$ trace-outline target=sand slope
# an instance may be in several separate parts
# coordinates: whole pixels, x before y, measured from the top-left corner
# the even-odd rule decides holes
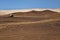
[[[31,12],[31,11],[27,13],[24,14],[24,13],[22,15],[18,16],[18,14],[16,13],[14,14],[15,16],[14,17],[0,17],[0,40],[60,40],[60,13],[52,12],[51,11],[43,11],[43,12],[39,13],[40,11],[37,12],[35,11],[35,12]],[[32,15],[30,15],[31,13]],[[18,17],[16,17],[17,15]],[[20,12],[19,12],[20,15]],[[38,16],[38,15],[40,15]],[[33,13],[33,14],[32,13]],[[43,15],[42,14],[43,14]],[[30,15],[30,16],[29,15]]]

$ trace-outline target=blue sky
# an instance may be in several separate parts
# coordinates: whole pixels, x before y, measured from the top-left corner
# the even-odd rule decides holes
[[[0,10],[4,10],[11,9],[25,9],[28,8],[26,9],[31,8],[60,8],[60,0],[0,0]]]

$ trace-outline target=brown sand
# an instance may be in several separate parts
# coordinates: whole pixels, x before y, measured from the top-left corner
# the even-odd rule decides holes
[[[29,13],[25,13],[26,14],[22,13],[22,15],[18,15],[18,14],[21,14],[21,13],[16,13],[16,14],[14,14],[14,17],[11,18],[11,17],[2,17],[0,18],[0,40],[60,40],[60,13],[52,12],[52,11],[46,10],[40,13],[39,12],[34,12],[33,10],[31,13],[30,12]],[[16,17],[16,16],[20,16],[20,17]],[[33,13],[33,14],[32,14]],[[31,14],[31,15],[30,14]],[[43,14],[43,15],[42,15]],[[38,15],[39,15],[39,16]]]

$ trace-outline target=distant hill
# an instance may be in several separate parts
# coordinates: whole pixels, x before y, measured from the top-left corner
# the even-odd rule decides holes
[[[10,17],[10,14],[11,14],[15,17],[19,17],[24,16],[22,17],[27,16],[47,16],[45,15],[49,16],[54,15],[58,15],[56,14],[60,15],[60,13],[58,12],[53,11],[49,10],[45,10],[41,11],[31,10],[32,11],[24,12],[16,12],[8,14],[0,16],[1,17]]]
[[[52,11],[50,10],[39,11],[31,10],[33,11],[25,12],[19,12],[11,13],[15,16],[38,16],[49,15],[53,15],[60,14],[59,12]]]

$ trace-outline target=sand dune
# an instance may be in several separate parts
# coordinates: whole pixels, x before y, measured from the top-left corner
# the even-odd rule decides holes
[[[32,9],[32,11],[29,9],[30,11],[27,12],[25,11],[25,12],[20,12],[20,11],[12,10],[11,12],[9,10],[4,11],[4,12],[6,12],[6,14],[8,14],[8,15],[3,15],[2,17],[0,17],[0,40],[60,40],[60,12],[55,12],[57,9],[56,10],[54,9],[54,11],[51,11],[52,9],[50,9],[49,10],[47,9],[47,10],[43,9],[44,11],[37,11]],[[10,17],[8,13],[11,13],[14,15],[13,17]],[[37,10],[40,10],[40,9],[37,9]],[[3,11],[2,12],[3,12]],[[7,11],[8,11],[8,12]]]
[[[20,12],[27,12],[33,10],[40,11],[47,10],[51,10],[56,12],[60,12],[60,9],[52,9],[46,8],[48,9],[41,8],[43,9],[39,8],[35,8],[37,9],[27,9],[15,10],[0,10],[0,15],[6,15],[11,13]]]

